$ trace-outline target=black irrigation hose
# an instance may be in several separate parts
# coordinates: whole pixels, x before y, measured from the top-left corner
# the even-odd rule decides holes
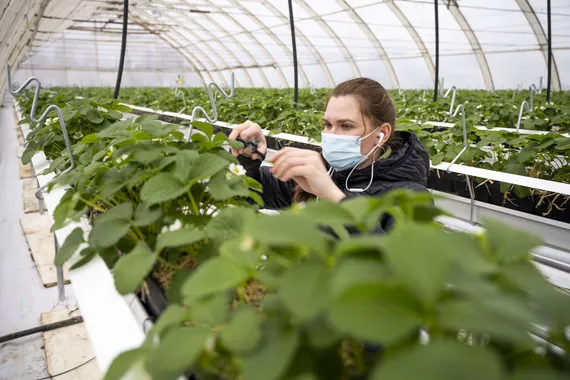
[[[296,106],[298,99],[298,94],[299,90],[298,83],[298,62],[297,55],[296,38],[294,22],[293,9],[292,0],[289,0],[289,14],[291,31],[292,43],[294,71],[294,101]]]
[[[438,94],[439,74],[439,23],[438,0],[434,0],[435,22],[435,73],[433,101],[437,101]]]
[[[69,326],[83,322],[83,318],[80,316],[69,319],[40,326],[10,334],[0,337],[0,344],[6,342],[23,337],[31,335],[36,333],[48,331],[64,327]]]
[[[115,88],[114,93],[114,99],[118,99],[121,83],[124,65],[127,38],[128,18],[128,0],[124,0],[123,25],[122,33],[121,50],[117,79]]]
[[[46,377],[40,378],[34,380],[49,380],[59,376],[61,376],[77,369],[89,363],[95,359],[95,357],[92,357],[92,358],[74,367],[63,372],[59,373],[55,375],[50,375]]]
[[[548,57],[547,80],[547,89],[546,98],[547,102],[550,102],[551,94],[551,86],[552,64],[552,41],[551,18],[551,0],[547,0],[547,24],[548,42],[547,40],[548,46]]]

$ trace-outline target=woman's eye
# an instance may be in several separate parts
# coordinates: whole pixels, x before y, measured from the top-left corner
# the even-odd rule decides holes
[[[345,129],[351,129],[353,128],[352,125],[348,124],[342,124],[342,128]]]
[[[324,128],[329,129],[333,126],[329,123],[324,123]]]

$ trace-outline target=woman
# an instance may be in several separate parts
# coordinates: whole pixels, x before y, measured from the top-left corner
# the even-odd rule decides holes
[[[429,158],[425,149],[413,133],[395,131],[396,121],[396,111],[389,94],[378,82],[367,78],[359,78],[342,82],[332,92],[327,102],[322,135],[322,155],[314,151],[287,147],[279,151],[272,159],[273,167],[262,167],[255,154],[250,159],[240,154],[244,151],[231,149],[248,174],[263,185],[262,195],[266,208],[278,210],[288,207],[294,202],[300,202],[315,198],[337,202],[359,195],[379,196],[395,188],[406,188],[427,192],[425,187],[429,169]],[[244,141],[258,140],[258,152],[265,154],[267,150],[266,141],[259,125],[248,121],[234,129],[229,136],[230,140],[241,137]],[[386,230],[391,221],[384,217],[382,229]]]

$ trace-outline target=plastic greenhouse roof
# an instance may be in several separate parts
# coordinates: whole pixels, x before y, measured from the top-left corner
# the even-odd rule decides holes
[[[196,73],[202,82],[227,82],[231,72],[235,72],[237,85],[247,87],[293,87],[293,64],[288,5],[288,0],[131,0],[129,10],[129,55],[137,44],[159,43],[179,52],[178,58],[153,61],[156,70],[183,66]],[[435,33],[434,0],[293,0],[299,65],[299,82],[302,87],[331,87],[345,79],[358,76],[369,76],[392,88],[432,88],[435,77]],[[440,77],[445,77],[445,84],[465,88],[497,89],[537,83],[547,72],[547,23],[546,0],[439,0],[440,52]],[[118,42],[122,22],[123,0],[0,0],[0,62],[16,66],[62,33],[80,35],[81,45],[63,52],[68,66],[85,66],[85,56],[99,34]],[[570,0],[552,0],[552,45],[553,49],[552,90],[567,89],[570,82]],[[4,88],[6,76],[1,68],[0,91]],[[144,66],[145,58],[141,55],[139,64]],[[104,48],[97,54],[105,56]]]

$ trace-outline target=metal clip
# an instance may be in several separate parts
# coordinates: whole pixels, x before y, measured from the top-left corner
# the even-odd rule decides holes
[[[207,87],[210,103],[212,108],[213,118],[210,118],[206,111],[200,106],[197,106],[193,109],[190,122],[191,123],[196,120],[199,111],[201,112],[209,123],[216,123],[218,120],[218,115],[217,108],[214,97],[212,87],[217,88],[222,94],[226,98],[230,98],[234,96],[234,91],[235,75],[232,71],[231,77],[231,81],[230,94],[227,94],[217,83],[211,82]],[[194,127],[190,124],[188,139],[188,142],[191,138]]]
[[[456,116],[453,114],[453,110],[456,98],[457,90],[456,86],[454,86],[450,87],[444,94],[443,86],[444,88],[444,78],[442,77],[440,81],[440,94],[441,98],[448,98],[449,95],[451,91],[453,91],[452,98],[449,111],[449,116],[450,118]],[[458,112],[456,111],[455,115]]]
[[[21,87],[13,86],[11,80],[10,65],[6,64],[7,78],[8,91],[13,95],[18,95],[33,82],[37,82],[34,93],[34,97],[30,114],[30,120],[35,123],[39,123],[43,122],[51,111],[55,111],[58,115],[58,119],[64,138],[70,159],[70,166],[59,174],[66,174],[75,168],[75,163],[69,138],[61,109],[56,105],[50,105],[38,119],[35,119],[35,115],[37,108],[38,99],[40,94],[41,84],[39,80],[34,77],[30,77]],[[43,199],[41,192],[50,184],[48,183],[38,189],[35,194],[37,199]]]
[[[467,137],[467,134],[465,118],[465,110],[463,104],[459,104],[461,105],[458,105],[454,113],[449,115],[451,116],[449,117],[453,117],[457,116],[458,112],[461,110],[462,123],[463,137],[464,146],[462,150],[460,152],[452,161],[447,169],[448,172],[450,168],[451,168],[464,152],[468,149],[469,145]]]
[[[519,132],[520,126],[522,120],[522,116],[525,108],[527,112],[532,112],[533,110],[533,99],[534,101],[533,95],[534,93],[539,94],[543,93],[542,92],[543,86],[543,78],[541,75],[540,79],[539,86],[538,90],[534,84],[529,85],[530,98],[528,103],[525,99],[522,103],[520,107],[518,120],[517,122],[516,131]]]

